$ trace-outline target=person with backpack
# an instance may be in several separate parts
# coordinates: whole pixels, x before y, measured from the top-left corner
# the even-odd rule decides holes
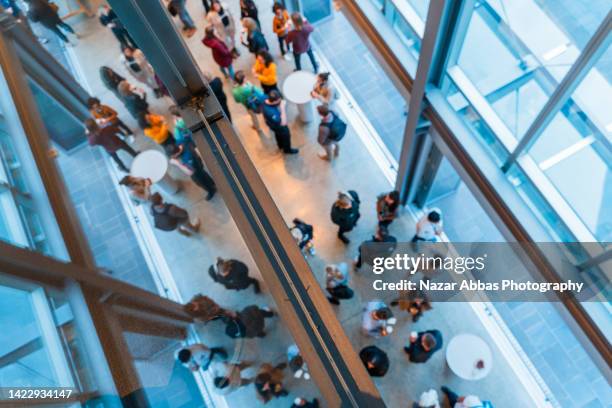
[[[339,155],[339,146],[338,142],[343,138],[346,133],[347,125],[335,112],[331,111],[327,105],[320,105],[316,108],[321,118],[321,122],[319,126],[317,142],[325,149],[325,153],[320,153],[319,157],[324,160],[331,161]]]
[[[245,37],[242,41],[242,44],[248,48],[249,52],[255,55],[261,51],[265,51],[269,50],[267,42],[256,21],[250,17],[242,18],[242,25],[245,31]]]
[[[349,232],[355,227],[360,216],[359,208],[360,204],[360,200],[357,192],[350,190],[347,192],[338,192],[338,198],[331,207],[331,219],[333,223],[339,226],[337,236],[344,244],[349,244],[350,240],[344,235],[345,232]]]
[[[348,285],[349,278],[348,265],[344,262],[334,265],[334,264],[326,266],[325,270],[326,274],[326,289],[329,294],[328,298],[329,302],[335,305],[339,305],[341,299],[351,299],[354,294],[353,290]]]
[[[192,372],[196,372],[201,369],[205,372],[218,355],[220,360],[224,361],[228,359],[228,352],[222,347],[209,347],[201,343],[196,343],[190,345],[182,346],[175,354],[176,358],[181,364]]]
[[[169,143],[164,146],[164,150],[170,159],[170,163],[176,166],[185,174],[190,177],[195,184],[207,192],[205,200],[210,201],[214,196],[217,190],[214,180],[205,169],[202,161],[197,153],[195,144],[191,138],[186,138],[180,143]]]
[[[294,218],[292,221],[293,225],[290,229],[290,231],[302,253],[307,254],[314,256],[316,252],[315,251],[314,245],[312,242],[314,229],[312,225],[308,224],[300,219]]]
[[[233,89],[232,92],[234,99],[237,103],[241,104],[246,108],[247,112],[251,118],[252,126],[258,133],[262,133],[262,129],[259,122],[258,114],[262,113],[264,100],[265,101],[266,97],[262,89],[254,85],[246,80],[246,76],[243,71],[240,70],[235,73],[234,79],[236,84]]]
[[[222,319],[226,325],[225,334],[232,338],[247,338],[264,337],[266,336],[265,327],[265,319],[275,316],[275,313],[267,307],[261,308],[256,305],[251,305],[246,307],[242,310],[237,312],[230,312],[230,314]]]
[[[158,193],[154,193],[151,197],[151,211],[154,221],[155,228],[164,231],[173,231],[178,229],[179,233],[186,236],[190,236],[194,233],[198,233],[200,226],[200,222],[198,218],[192,223],[186,210],[173,204],[167,203],[164,202],[162,196]]]
[[[289,127],[287,126],[286,103],[282,98],[279,92],[273,89],[269,94],[263,105],[263,115],[266,123],[273,132],[278,146],[281,151],[286,154],[294,154],[298,153],[298,149],[291,148],[291,137]]]

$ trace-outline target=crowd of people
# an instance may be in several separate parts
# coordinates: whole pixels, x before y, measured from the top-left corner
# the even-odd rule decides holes
[[[279,70],[261,25],[258,8],[252,0],[240,0],[240,20],[236,19],[229,8],[218,0],[203,0],[205,27],[202,41],[231,89],[231,96],[246,111],[256,132],[263,133],[262,121],[273,134],[280,152],[291,156],[300,152],[292,144],[286,103],[279,88]],[[145,56],[112,9],[104,4],[98,11],[99,22],[112,32],[118,43],[119,61],[129,76],[128,80],[108,66],[100,67],[100,80],[117,98],[139,126],[142,134],[160,146],[170,162],[206,192],[206,200],[212,199],[216,192],[215,182],[206,169],[189,129],[175,106],[169,107],[167,112],[153,112],[148,103],[148,91],[158,98],[168,97],[168,92]],[[265,361],[255,370],[254,362],[230,361],[226,349],[197,343],[181,347],[176,354],[177,360],[192,371],[204,370],[212,373],[214,390],[224,395],[252,383],[261,402],[289,395],[284,381],[286,369],[296,378],[307,380],[311,377],[295,343],[288,348],[286,361],[274,364]],[[338,95],[331,83],[329,72],[318,73],[319,66],[309,40],[314,28],[300,13],[289,13],[282,2],[274,2],[271,30],[277,39],[282,60],[294,61],[296,71],[302,69],[302,55],[306,54],[317,77],[311,96],[317,101],[317,112],[320,118],[317,141],[322,148],[319,158],[331,162],[339,157],[340,143],[347,131],[347,125],[334,109]],[[400,207],[400,196],[396,190],[380,194],[376,203],[377,224],[371,239],[361,243],[353,261],[330,264],[325,267],[325,288],[330,303],[336,306],[355,297],[350,284],[351,274],[364,266],[363,250],[369,243],[388,243],[391,252],[397,239],[389,233]],[[91,117],[84,124],[89,145],[103,147],[121,171],[129,174],[130,170],[119,155],[122,151],[135,158],[140,152],[131,146],[138,132],[128,126],[119,116],[116,109],[93,97],[87,102]],[[234,312],[222,307],[209,297],[202,294],[194,296],[184,310],[202,325],[217,319],[224,324],[226,334],[230,339],[266,337],[266,321],[277,315],[269,308],[252,304]],[[166,200],[149,179],[127,174],[120,181],[137,205],[148,205],[155,228],[191,236],[199,232],[200,220],[192,218],[186,210]],[[373,341],[391,335],[398,320],[391,308],[406,312],[414,323],[433,306],[422,292],[412,291],[402,293],[388,305],[383,300],[373,299],[365,303],[362,316],[362,334]],[[226,289],[240,291],[252,287],[255,294],[261,294],[261,283],[249,274],[248,266],[239,260],[218,258],[208,271],[209,278]],[[330,210],[330,222],[338,226],[337,237],[344,244],[350,244],[349,233],[355,229],[361,216],[361,201],[357,190],[340,191]],[[409,362],[426,363],[443,345],[442,332],[433,329],[411,333],[403,349]],[[74,34],[74,30],[59,17],[57,8],[46,0],[24,0],[29,4],[27,17],[49,29],[65,43],[71,42],[65,33]],[[359,356],[369,374],[379,378],[387,373],[391,360],[385,350],[374,343],[360,350]],[[442,233],[442,211],[432,208],[418,221],[413,241],[437,241]],[[289,228],[304,256],[315,256],[314,226],[296,217]],[[198,30],[186,7],[187,0],[165,0],[168,11],[182,22],[184,35],[191,38]],[[472,395],[461,396],[443,386],[441,390],[453,408],[486,407],[487,403]],[[228,119],[232,118],[221,77],[204,74]],[[235,69],[234,63],[241,54],[240,43],[253,55],[251,72],[258,84],[248,81],[245,70]],[[432,389],[423,393],[414,407],[440,407],[438,392]],[[292,407],[318,407],[318,399],[295,398]],[[21,10],[14,3],[12,14],[21,15]],[[2,4],[13,4],[13,0],[2,0]]]

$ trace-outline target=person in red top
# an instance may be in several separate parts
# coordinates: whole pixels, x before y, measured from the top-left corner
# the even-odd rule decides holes
[[[102,146],[117,164],[122,171],[129,172],[129,170],[118,156],[117,152],[120,150],[124,150],[134,158],[138,153],[122,139],[117,135],[121,132],[118,127],[112,124],[104,127],[99,126],[94,119],[88,119],[85,121],[86,133],[89,144],[93,146]]]
[[[205,36],[202,41],[202,42],[206,47],[211,48],[213,58],[220,68],[223,74],[227,78],[229,77],[234,78],[234,70],[232,65],[233,59],[232,53],[228,48],[222,39],[217,36],[213,27],[211,25],[205,29]]]
[[[314,28],[298,13],[294,12],[291,16],[293,25],[293,29],[288,33],[286,41],[287,43],[292,45],[295,62],[296,70],[301,70],[301,55],[307,53],[316,74],[318,71],[318,65],[313,52],[309,39],[310,34],[313,32]]]

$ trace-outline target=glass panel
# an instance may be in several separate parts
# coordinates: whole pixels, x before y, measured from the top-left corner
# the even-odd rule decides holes
[[[431,0],[398,0],[398,2],[406,1],[410,2],[409,3],[414,9],[422,21],[426,22],[425,21],[427,17],[427,13],[430,1]]]
[[[373,25],[382,24],[391,24],[392,28],[402,42],[417,59],[419,54],[424,30],[424,22],[425,16],[421,16],[419,12],[427,13],[428,1],[416,1],[409,3],[405,0],[388,0],[380,9],[385,17],[384,23],[382,20],[376,20]],[[421,8],[416,10],[411,3],[414,3]],[[411,76],[416,73],[410,72]]]
[[[315,23],[323,20],[332,16],[332,4],[331,0],[300,0],[301,8],[302,13],[305,17],[310,23]]]
[[[457,65],[478,93],[473,95],[483,99],[481,103],[490,105],[495,113],[499,115],[514,137],[519,138],[530,124],[546,101],[547,95],[540,83],[541,74],[535,71],[537,67],[529,65],[525,58],[523,50],[517,49],[511,37],[505,36],[501,23],[497,23],[491,15],[487,13],[485,6],[474,9],[468,28],[465,39],[458,57]]]
[[[349,105],[345,112],[350,112],[359,120],[363,121],[366,129],[373,129],[377,137],[372,141],[380,145],[388,151],[393,160],[399,161],[400,151],[406,119],[405,113],[406,105],[405,99],[399,92],[397,88],[379,64],[374,56],[347,19],[341,12],[335,12],[334,18],[318,24],[312,37],[326,62],[324,69],[332,72],[332,83],[336,86],[340,96],[335,103],[337,111],[341,109],[338,105]]]
[[[93,392],[97,389],[93,377],[95,368],[91,364],[80,333],[79,328],[76,323],[72,309],[65,296],[61,293],[54,293],[49,296],[53,316],[58,332],[64,352],[68,360],[67,362],[77,382],[76,385],[80,392]]]
[[[70,114],[61,106],[57,103],[48,95],[34,82],[30,80],[30,88],[38,106],[43,121],[51,139],[64,150],[69,151],[81,146],[86,143],[86,139],[84,135],[84,127]]]
[[[420,51],[421,39],[418,35],[401,14],[397,9],[393,14],[393,28],[394,30],[402,41],[410,50],[417,59]]]
[[[547,396],[561,407],[580,407],[587,403],[604,406],[609,403],[610,399],[605,378],[577,339],[553,303],[513,302],[496,302],[490,305],[493,310],[488,313],[491,319],[502,326],[510,338],[520,357],[526,361],[531,369],[535,369],[534,374],[542,379],[550,391]],[[447,160],[443,159],[432,186],[427,204],[428,208],[436,207],[440,209],[444,217],[444,231],[451,242],[505,242],[504,238],[463,182],[458,185],[448,181],[460,178]],[[609,310],[605,311],[608,305],[602,302],[592,302],[587,304],[594,318],[601,324],[605,333],[609,333],[611,322]],[[584,384],[580,388],[580,393],[575,393],[575,384]],[[566,378],[571,375],[571,382]],[[515,263],[520,264],[518,257]]]
[[[612,47],[610,47],[582,80],[568,101],[555,116],[529,150],[528,154],[537,164],[537,171],[542,172],[600,243],[612,241],[612,214],[609,210],[612,199],[612,153],[610,141],[612,140],[612,114],[609,107],[612,102],[612,76],[605,70],[612,55]]]
[[[481,8],[489,14],[501,20],[504,30],[512,33],[514,48],[524,47],[531,55],[537,64],[542,66],[558,81],[562,78],[586,44],[610,9],[610,3],[604,0],[586,1],[562,0],[485,0]]]
[[[26,291],[0,286],[0,335],[0,359],[2,363],[0,367],[0,384],[5,387],[50,387],[69,386],[69,384],[62,384],[56,375],[46,342],[42,336],[42,332],[33,307],[30,293]]]
[[[503,164],[508,155],[508,151],[502,143],[496,136],[495,132],[490,128],[475,104],[471,103],[449,75],[447,75],[444,80],[446,84],[447,99],[450,104],[472,131],[478,136],[480,141],[487,147],[493,158],[499,165]]]
[[[51,208],[38,170],[33,159],[32,153],[6,83],[0,73],[0,109],[3,113],[0,117],[0,236],[12,243],[20,246],[27,247],[64,260],[68,258],[53,212]]]
[[[372,1],[376,6],[379,10],[384,11],[385,5],[385,0],[372,0]]]
[[[476,2],[463,43],[459,45],[458,59],[449,63],[452,78],[462,91],[468,93],[471,103],[492,108],[484,117],[490,124],[497,120],[490,116],[494,114],[500,118],[513,138],[520,139],[557,86],[609,9],[601,2],[595,2],[592,9],[586,2],[575,2],[566,9],[560,6],[554,7],[551,1],[522,0],[518,1],[494,0]],[[455,65],[468,80],[457,82],[458,72],[452,73]],[[610,58],[605,58],[608,66]],[[509,148],[513,147],[506,139]],[[496,128],[497,133],[502,132]]]

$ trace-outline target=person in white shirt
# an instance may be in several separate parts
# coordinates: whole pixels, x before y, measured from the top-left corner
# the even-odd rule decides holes
[[[214,28],[217,35],[222,39],[229,50],[231,51],[235,50],[235,37],[236,29],[234,19],[227,5],[217,0],[212,0],[210,11],[207,12],[206,17],[207,22]]]
[[[437,391],[434,389],[430,389],[422,393],[419,399],[419,401],[414,403],[413,408],[440,408],[440,404]]]
[[[412,242],[423,241],[435,242],[439,240],[439,236],[442,234],[443,228],[442,214],[441,209],[435,208],[431,210],[418,221],[416,225],[416,231],[415,235],[412,239]]]
[[[176,359],[180,362],[187,368],[193,372],[198,371],[201,367],[205,372],[217,354],[221,360],[226,360],[228,357],[227,351],[221,347],[214,347],[210,348],[205,345],[200,343],[188,345],[183,347],[176,352]]]
[[[393,316],[391,310],[382,300],[369,301],[364,310],[362,321],[362,330],[365,335],[376,337],[386,336],[393,332],[393,326],[396,322],[396,320]]]
[[[440,389],[447,397],[449,402],[449,406],[453,408],[493,408],[492,404],[488,401],[483,402],[479,397],[472,395],[464,396],[460,396],[448,388],[444,386]]]

